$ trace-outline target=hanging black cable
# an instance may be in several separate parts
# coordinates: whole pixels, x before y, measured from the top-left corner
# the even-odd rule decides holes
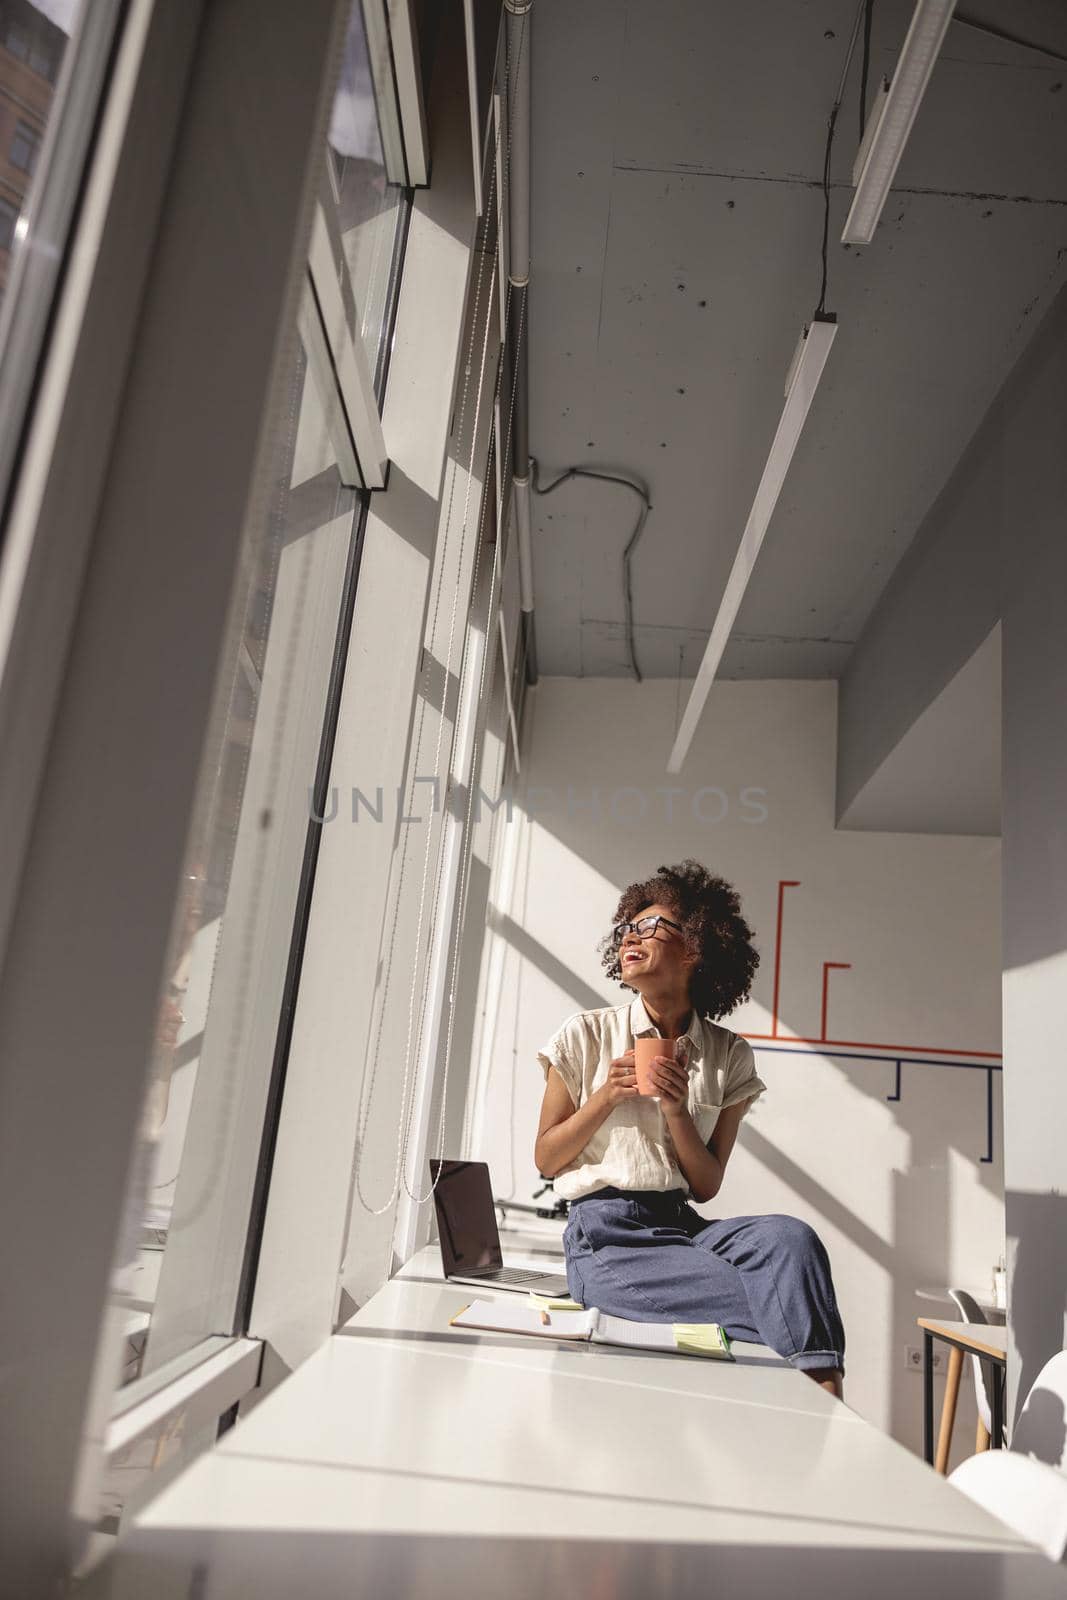
[[[1037,52],[1059,61],[1067,61],[1067,54],[959,12],[955,11],[951,20],[956,23],[1008,43]]]
[[[539,495],[547,495],[570,479],[581,476],[619,484],[637,494],[643,503],[635,528],[623,551],[625,623],[628,650],[634,674],[638,682],[644,681],[636,660],[634,641],[632,585],[630,564],[632,552],[642,532],[648,514],[652,508],[647,488],[643,483],[626,477],[583,467],[573,466],[566,469],[551,483],[543,487],[539,484],[539,463],[531,454],[530,459],[532,490]]]
[[[830,202],[830,169],[832,148],[836,121],[840,105],[839,99],[834,105],[830,113],[824,159],[823,184],[824,208],[821,254],[821,281],[820,294],[815,315],[819,316],[824,313],[828,282],[828,249]]]
[[[867,115],[867,94],[871,47],[871,41],[874,0],[866,0],[864,13],[862,61],[859,106],[859,140],[862,141],[866,127]]]
[[[835,98],[829,115],[824,159],[823,182],[824,215],[821,254],[821,283],[819,300],[815,312],[817,318],[825,315],[825,304],[827,291],[831,156],[837,117],[842,102],[847,75],[857,41],[867,0],[859,0],[856,12],[849,44]]]

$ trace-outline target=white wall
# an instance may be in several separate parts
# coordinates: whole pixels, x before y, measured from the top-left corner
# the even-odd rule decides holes
[[[921,1443],[921,1381],[904,1368],[904,1346],[919,1344],[915,1316],[952,1312],[917,1300],[915,1287],[951,1283],[985,1287],[1004,1244],[999,1071],[994,1073],[993,1156],[986,1164],[987,1073],[947,1064],[1000,1050],[999,839],[834,831],[836,684],[831,681],[733,681],[716,684],[684,773],[669,779],[665,763],[688,685],[662,680],[543,679],[529,696],[513,821],[497,828],[481,987],[483,1012],[473,1077],[484,1086],[474,1110],[472,1156],[490,1161],[496,1193],[526,1199],[537,1178],[531,1151],[544,1082],[534,1052],[569,1012],[630,999],[630,992],[605,980],[595,948],[624,885],[691,854],[737,885],[762,958],[751,999],[727,1020],[752,1039],[768,1092],[745,1121],[721,1195],[702,1211],[711,1216],[785,1211],[816,1226],[829,1249],[847,1336],[846,1399],[858,1412],[917,1450]],[[854,1059],[831,1055],[816,1044],[788,1047],[788,1039],[819,1039],[824,961],[851,962],[851,970],[830,972],[829,1038],[857,1042]],[[973,1451],[976,1413],[968,1374],[956,1425],[954,1461]],[[799,880],[785,891],[777,1039],[772,1034],[778,880]],[[895,1085],[895,1049],[904,1053],[899,1103],[887,1100]],[[905,1064],[916,1053],[944,1060],[945,1065]],[[503,970],[499,981],[485,982],[494,960]]]
[[[985,441],[994,468],[978,482],[997,506],[1001,540],[1003,637],[1004,1047],[1010,1077],[1006,1100],[1006,1194],[1010,1315],[1007,1416],[1013,1417],[1046,1360],[1067,1345],[1067,1158],[1063,1133],[1067,1111],[1067,1076],[1064,1072],[1062,1014],[1067,977],[1067,834],[1064,826],[1067,768],[1064,715],[1067,698],[1067,650],[1064,645],[1063,598],[1067,581],[1067,546],[1062,538],[1067,481],[1063,442],[1067,389],[1067,295],[1059,296],[1012,391],[1016,403],[999,410]]]

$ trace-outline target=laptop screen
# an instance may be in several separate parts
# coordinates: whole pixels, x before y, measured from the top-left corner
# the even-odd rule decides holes
[[[430,1159],[431,1178],[437,1180],[434,1195],[443,1269],[446,1276],[458,1273],[468,1274],[499,1268],[503,1263],[488,1166],[479,1162]]]

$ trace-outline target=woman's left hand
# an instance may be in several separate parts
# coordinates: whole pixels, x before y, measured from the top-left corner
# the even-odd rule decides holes
[[[673,1118],[688,1113],[688,1072],[670,1057],[659,1055],[653,1059],[650,1077],[660,1097],[660,1104],[665,1116]]]

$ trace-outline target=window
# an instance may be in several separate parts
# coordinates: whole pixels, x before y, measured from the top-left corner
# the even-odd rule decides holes
[[[316,832],[308,794],[319,784],[341,687],[341,643],[351,617],[367,496],[349,482],[340,460],[339,382],[315,350],[320,309],[308,284],[299,324],[292,312],[294,230],[306,214],[308,157],[326,184],[325,118],[314,111],[335,36],[327,9],[308,8],[306,24],[283,31],[264,52],[255,2],[236,7],[233,31],[168,24],[165,8],[92,0],[60,76],[62,102],[43,143],[30,196],[31,238],[18,248],[1,325],[60,419],[37,453],[51,478],[30,532],[40,541],[42,588],[73,519],[55,516],[51,496],[78,495],[66,470],[72,420],[96,424],[106,447],[90,458],[109,462],[74,528],[87,548],[93,542],[93,583],[66,562],[69,625],[57,654],[54,629],[33,628],[35,607],[19,607],[26,634],[53,642],[47,657],[64,661],[69,638],[93,635],[85,650],[112,686],[135,671],[149,696],[139,696],[144,738],[130,732],[132,719],[92,715],[82,693],[88,675],[65,669],[48,700],[71,713],[27,718],[35,737],[24,740],[39,771],[51,753],[52,721],[65,721],[73,761],[90,726],[126,724],[121,760],[88,762],[110,793],[74,827],[60,823],[51,855],[61,871],[59,836],[77,833],[121,790],[124,825],[154,755],[181,753],[180,795],[156,809],[166,867],[151,919],[152,963],[139,971],[134,1001],[129,962],[106,964],[89,984],[84,963],[108,942],[98,935],[103,906],[111,929],[131,947],[142,940],[140,919],[113,893],[115,856],[132,872],[138,826],[120,826],[111,818],[118,850],[89,845],[104,892],[81,889],[87,937],[67,933],[69,959],[108,1016],[134,1011],[141,1016],[133,1052],[128,1032],[121,1075],[110,1072],[109,1029],[94,1030],[103,1070],[88,1070],[78,1052],[86,1032],[68,1006],[48,1007],[69,1017],[76,1046],[49,1059],[89,1105],[104,1107],[93,1126],[65,1119],[72,1141],[83,1133],[93,1160],[63,1160],[54,1138],[56,1104],[26,1051],[26,1133],[40,1121],[49,1164],[38,1156],[38,1138],[23,1139],[25,1167],[53,1192],[70,1185],[80,1240],[94,1229],[95,1260],[106,1248],[118,1265],[98,1358],[99,1282],[96,1273],[46,1274],[62,1315],[43,1317],[44,1295],[15,1293],[29,1310],[11,1345],[34,1349],[34,1379],[22,1382],[27,1498],[46,1477],[50,1503],[24,1522],[23,1550],[40,1564],[93,1519],[104,1392],[118,1367],[109,1330],[118,1322],[129,1359],[108,1447],[116,1461],[134,1437],[140,1459],[143,1417],[129,1415],[151,1400],[158,1421],[179,1364],[200,1393],[213,1354],[253,1344],[254,1367],[178,1441],[196,1448],[256,1381],[261,1350],[251,1341],[232,1338],[244,1324],[263,1209]],[[248,137],[215,143],[213,195],[248,197],[241,247],[200,256],[225,266],[210,274],[186,273],[188,250],[203,242],[205,134],[247,85],[248,52],[230,47],[243,33],[265,88],[254,119],[255,148],[268,149],[274,132],[297,143],[282,184],[270,160],[248,166]],[[194,448],[171,449],[223,367],[241,374],[227,391],[226,426],[201,416]],[[93,350],[120,349],[122,373],[134,339],[126,392],[98,397]],[[63,274],[43,305],[43,337],[29,339],[25,312],[38,262]],[[64,1395],[64,1438],[37,1426],[53,1371],[75,1374]],[[195,502],[156,526],[150,552],[141,543],[177,474]],[[46,233],[57,178],[92,200]],[[171,596],[166,647],[153,648],[154,593]],[[29,962],[30,1007],[10,1007],[33,1034],[42,963]],[[36,448],[40,409],[0,407]],[[178,339],[173,317],[195,344],[200,323],[200,360],[171,360]],[[126,1189],[120,1249],[113,1254],[115,1182]],[[254,305],[231,345],[227,322],[242,294]],[[146,261],[125,296],[123,252]],[[120,1482],[105,1514],[124,1516],[130,1490]],[[63,273],[71,227],[77,226],[77,271]],[[223,233],[234,226],[226,205],[208,206]],[[91,137],[102,123],[116,134],[101,147]],[[80,1191],[87,1167],[100,1192]],[[12,364],[0,364],[0,402]],[[67,1486],[77,1484],[74,1530]],[[42,1233],[53,1209],[37,1208]]]
[[[111,1316],[125,1329],[122,1399],[166,1391],[175,1371],[220,1358],[247,1326],[275,1132],[328,769],[368,502],[361,421],[350,405],[356,391],[380,436],[379,399],[387,372],[384,357],[397,296],[408,192],[390,185],[388,228],[375,230],[363,212],[344,240],[337,205],[336,152],[323,150],[304,295],[290,341],[287,376],[271,403],[273,437],[259,513],[244,532],[227,638],[220,660],[156,1013],[155,1037],[111,1295]],[[115,1529],[151,1487],[141,1447],[111,1464],[103,1516]],[[337,337],[339,329],[363,368],[362,387],[354,386]],[[359,288],[378,293],[372,320],[356,295],[353,261],[361,262]],[[176,574],[196,605],[196,574]],[[377,388],[370,382],[368,347],[377,351]],[[375,276],[382,250],[389,270]]]
[[[315,359],[316,307],[307,287],[277,439],[264,523],[246,542],[241,567],[242,592],[220,674],[158,1016],[155,1056],[142,1121],[141,1159],[129,1200],[125,1251],[115,1293],[128,1314],[126,1380],[151,1373],[210,1336],[239,1332],[243,1278],[293,933],[339,624],[354,564],[363,498],[343,481],[338,458],[337,395],[326,363]]]
[[[35,168],[40,142],[40,137],[36,130],[24,121],[19,120],[10,146],[9,159],[12,165],[31,175]]]
[[[388,176],[363,9],[358,0],[354,0],[350,13],[343,62],[328,132],[331,177],[345,260],[361,334],[379,400],[383,391],[385,371],[385,332],[394,289],[407,212],[407,190]]]

